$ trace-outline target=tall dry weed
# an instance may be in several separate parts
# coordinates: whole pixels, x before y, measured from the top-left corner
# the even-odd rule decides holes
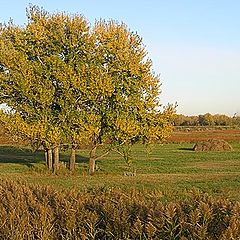
[[[31,239],[54,240],[81,239],[85,240],[92,239],[149,239],[184,240],[188,239],[197,240],[211,240],[215,239],[222,240],[239,239],[240,233],[240,202],[230,202],[227,198],[217,199],[194,190],[185,199],[167,203],[163,201],[162,194],[145,193],[134,190],[127,192],[117,189],[94,189],[90,191],[79,191],[75,190],[67,191],[58,191],[51,187],[38,186],[20,182],[15,182],[7,180],[0,180],[0,239],[12,240]]]

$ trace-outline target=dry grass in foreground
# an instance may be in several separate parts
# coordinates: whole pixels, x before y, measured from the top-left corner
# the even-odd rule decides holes
[[[26,184],[21,182],[6,181],[2,180],[0,183],[0,239],[10,239],[12,240],[31,239],[107,239],[179,239],[183,240],[190,239],[217,239],[222,240],[237,239],[240,235],[240,202],[232,202],[227,199],[213,198],[206,194],[201,194],[197,191],[193,191],[184,199],[169,203],[164,203],[164,199],[161,192],[149,192],[144,194],[138,191],[134,191],[124,192],[118,189],[108,188],[89,191],[58,191],[53,188]]]

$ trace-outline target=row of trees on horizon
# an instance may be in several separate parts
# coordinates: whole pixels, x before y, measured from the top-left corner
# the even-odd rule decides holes
[[[207,114],[204,114],[196,116],[188,116],[181,114],[176,114],[173,121],[175,126],[240,126],[240,116],[236,115],[236,114],[232,117],[222,114],[215,114],[213,115],[209,113],[205,113]]]

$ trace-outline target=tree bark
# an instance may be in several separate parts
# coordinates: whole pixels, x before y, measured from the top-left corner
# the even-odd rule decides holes
[[[56,173],[57,173],[57,172],[59,169],[59,147],[57,146],[55,146],[53,150],[53,172]]]
[[[48,149],[44,149],[45,155],[45,164],[48,168]]]
[[[71,171],[75,170],[76,156],[76,147],[73,145],[72,144],[71,153],[69,164],[69,170]]]
[[[89,164],[89,174],[92,175],[94,174],[95,170],[95,166],[96,152],[97,147],[95,146],[94,146],[90,153]]]
[[[47,149],[47,155],[46,153],[47,157],[47,163],[48,169],[52,170],[53,166],[53,160],[52,149]]]

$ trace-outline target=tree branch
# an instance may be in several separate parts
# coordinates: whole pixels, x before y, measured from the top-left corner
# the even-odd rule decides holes
[[[95,158],[95,160],[101,159],[102,158],[106,156],[110,153],[111,150],[108,151],[100,156]]]

